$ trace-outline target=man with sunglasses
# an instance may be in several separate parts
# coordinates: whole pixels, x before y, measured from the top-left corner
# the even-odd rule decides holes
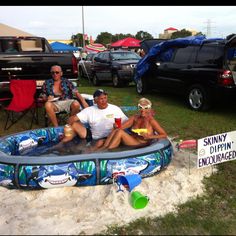
[[[88,105],[85,100],[78,91],[78,89],[74,86],[72,82],[67,79],[63,77],[62,67],[58,65],[53,65],[50,70],[52,78],[46,80],[42,86],[42,97],[45,102],[45,108],[46,112],[54,127],[58,127],[58,121],[56,115],[57,112],[65,111],[72,116],[76,114],[81,110],[81,105],[83,108],[88,107]]]
[[[152,104],[150,100],[145,98],[141,98],[138,103],[139,114],[134,115],[130,117],[127,121],[122,124],[121,128],[117,129],[113,129],[112,131],[105,141],[105,142],[95,145],[99,148],[92,150],[97,150],[112,149],[116,148],[121,144],[134,147],[142,147],[150,144],[153,139],[167,138],[167,135],[165,131],[155,119],[154,117],[154,113],[152,109]],[[126,129],[130,129],[132,131],[127,133]]]

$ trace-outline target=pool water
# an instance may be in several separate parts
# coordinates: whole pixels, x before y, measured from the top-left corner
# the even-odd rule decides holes
[[[25,151],[21,153],[21,155],[36,156],[59,156],[74,155],[98,152],[106,152],[109,150],[95,151],[91,151],[91,148],[95,146],[96,141],[93,141],[89,143],[88,144],[86,140],[81,140],[78,138],[74,138],[73,140],[67,143],[59,143],[53,142],[35,147],[32,149],[25,150]],[[127,146],[121,146],[119,147],[108,151],[110,152],[123,151],[133,149]]]

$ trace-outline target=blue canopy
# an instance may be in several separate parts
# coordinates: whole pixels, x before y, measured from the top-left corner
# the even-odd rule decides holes
[[[54,42],[50,44],[53,50],[56,51],[71,51],[69,52],[78,51],[82,49],[80,47],[76,47],[66,44],[59,42]]]
[[[206,39],[205,36],[189,36],[189,37],[173,39],[161,42],[152,47],[146,55],[138,62],[135,73],[134,80],[136,82],[140,79],[149,68],[151,63],[154,59],[159,61],[162,62],[168,61],[171,59],[173,51],[173,47],[185,47],[189,45],[194,45],[199,44],[197,45],[213,40],[223,40],[219,38]]]

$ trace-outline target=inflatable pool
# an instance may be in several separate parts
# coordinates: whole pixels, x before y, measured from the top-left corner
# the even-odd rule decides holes
[[[0,185],[8,188],[29,189],[42,189],[69,186],[88,186],[113,183],[117,176],[121,175],[138,174],[143,178],[157,174],[168,166],[172,159],[173,155],[173,148],[171,143],[168,139],[164,139],[154,142],[149,146],[137,149],[119,151],[93,152],[95,153],[66,154],[67,148],[64,149],[64,154],[52,152],[44,152],[60,142],[63,132],[63,127],[52,127],[25,131],[0,138]],[[76,145],[79,146],[79,142],[83,142],[76,137],[77,141]]]

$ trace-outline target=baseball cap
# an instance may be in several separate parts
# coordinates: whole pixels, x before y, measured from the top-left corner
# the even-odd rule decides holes
[[[103,94],[106,95],[107,95],[107,92],[102,89],[98,89],[94,92],[93,97],[94,98],[98,97]]]

